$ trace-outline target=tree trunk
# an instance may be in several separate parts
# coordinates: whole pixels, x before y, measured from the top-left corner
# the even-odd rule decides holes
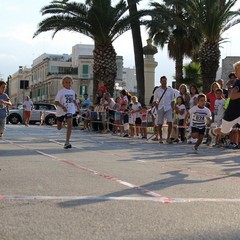
[[[175,66],[176,82],[176,89],[179,89],[179,87],[183,82],[183,57],[179,55],[179,56],[176,57],[175,62]]]
[[[100,81],[103,82],[106,87],[108,92],[113,96],[115,81],[116,75],[117,75],[116,54],[115,50],[112,44],[95,44],[95,48],[93,52],[94,62],[93,68],[94,76],[94,86],[93,90],[95,91],[94,94],[96,94],[98,84]]]
[[[137,86],[137,90],[139,101],[139,102],[144,103],[145,99],[145,89],[144,70],[144,66],[143,51],[141,33],[139,20],[133,20],[131,24],[132,35],[133,41],[134,50],[135,62],[136,74]],[[131,0],[127,0],[129,8],[129,12],[130,16],[131,16],[137,13],[137,7],[135,1]]]
[[[203,93],[208,93],[211,89],[211,85],[216,79],[216,74],[219,67],[220,52],[218,43],[205,42],[201,48],[199,53],[201,68],[201,73],[203,84]]]

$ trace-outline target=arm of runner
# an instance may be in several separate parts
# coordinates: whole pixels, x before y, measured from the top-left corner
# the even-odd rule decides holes
[[[239,90],[237,86],[235,87],[231,90],[230,97],[231,100],[235,100],[240,98],[240,92],[237,91]]]

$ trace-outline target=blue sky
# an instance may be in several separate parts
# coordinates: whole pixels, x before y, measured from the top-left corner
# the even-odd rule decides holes
[[[8,76],[12,74],[18,70],[18,66],[24,66],[31,67],[32,61],[37,57],[43,53],[54,53],[61,54],[65,53],[70,54],[72,46],[80,43],[85,44],[89,44],[93,43],[91,39],[79,34],[67,32],[66,31],[60,32],[52,39],[51,32],[41,34],[33,39],[32,37],[37,28],[37,24],[43,19],[40,13],[40,8],[52,2],[49,0],[25,0],[21,1],[17,0],[0,0],[1,11],[0,28],[0,77],[6,80]],[[114,42],[114,46],[118,55],[124,56],[124,67],[134,67],[134,61],[133,48],[131,40],[131,31],[125,33]],[[155,80],[157,85],[159,82],[159,77],[163,75],[167,76],[170,82],[171,82],[175,69],[174,61],[168,59],[166,47],[164,50],[158,48],[158,52],[155,56],[155,60],[159,63],[156,69]],[[239,35],[240,25],[234,27],[222,36],[229,38],[229,42],[222,44],[221,53],[221,57],[224,58],[227,56],[240,56]],[[147,35],[143,27],[142,34],[143,45],[146,45]],[[149,1],[142,0],[142,7],[146,7]],[[240,7],[240,1],[236,4]]]

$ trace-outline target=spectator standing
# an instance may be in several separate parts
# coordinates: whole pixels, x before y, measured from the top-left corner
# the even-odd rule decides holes
[[[158,138],[159,133],[158,128],[157,109],[155,105],[153,103],[154,98],[154,94],[156,90],[158,87],[159,86],[155,86],[152,93],[153,95],[151,97],[149,104],[151,107],[151,111],[150,111],[152,119],[153,129],[154,127],[154,133],[155,137],[151,140],[155,141],[159,141],[159,136]]]
[[[218,89],[215,91],[216,97],[214,108],[214,126],[219,127],[222,125],[222,120],[224,113],[225,110],[224,107],[226,103],[226,101],[223,97],[223,91],[222,89]],[[215,146],[221,145],[220,144],[220,136],[219,133],[216,137],[215,142]]]
[[[81,103],[81,106],[83,106],[83,105],[87,108],[89,109],[90,107],[90,99],[88,98],[88,94],[86,93],[82,96],[84,96],[84,98]]]
[[[132,96],[132,108],[131,113],[134,114],[135,112],[135,124],[136,130],[136,134],[138,137],[140,133],[141,123],[141,118],[140,114],[142,107],[140,102],[138,102],[138,98],[136,96]]]
[[[154,96],[154,101],[153,101],[158,110],[158,126],[159,134],[160,138],[159,143],[163,143],[162,130],[164,119],[165,117],[167,120],[168,129],[167,132],[167,141],[168,143],[172,143],[170,137],[172,129],[173,116],[174,100],[174,93],[172,88],[167,87],[167,80],[166,76],[162,76],[160,79],[160,87],[155,91]]]
[[[136,117],[136,113],[133,112],[133,103],[130,103],[129,106],[129,116],[128,114],[129,118],[129,133],[131,137],[134,137],[135,133],[135,127]]]
[[[232,87],[234,84],[236,79],[238,78],[236,72],[235,73],[233,72],[228,75],[229,81],[229,82],[231,85]]]
[[[9,97],[5,92],[7,84],[2,80],[0,80],[0,137],[1,139],[5,130],[6,121],[7,117],[7,113],[8,111],[7,106],[11,106],[12,104]]]
[[[186,116],[187,112],[184,100],[182,96],[178,96],[176,100],[175,109],[175,113],[177,114],[178,124],[178,131],[180,138],[181,142],[185,142],[186,138],[185,135],[184,120]]]
[[[217,82],[213,82],[211,85],[211,89],[209,93],[206,95],[207,99],[207,100],[210,104],[210,109],[212,116],[212,121],[214,121],[214,107],[215,105],[216,95],[215,91],[220,88],[221,88],[219,84]]]
[[[121,105],[124,104],[126,104],[128,107],[130,100],[131,102],[131,96],[124,88],[123,91],[122,89],[120,93],[121,95]]]
[[[117,97],[115,100],[116,103],[114,107],[114,112],[115,110],[114,117],[114,125],[115,125],[114,129],[114,133],[117,134],[119,132],[121,133],[120,129],[121,125],[120,127],[121,123],[121,115],[120,110],[121,106],[120,101],[121,103],[121,97]]]
[[[148,122],[147,123],[148,119],[148,113],[149,111],[146,105],[143,105],[142,109],[141,110],[141,131],[142,139],[147,139],[147,130],[148,124],[147,126]]]
[[[27,96],[23,104],[24,112],[24,114],[25,126],[29,126],[30,116],[31,118],[31,113],[33,106],[33,102],[31,101],[29,96]]]
[[[185,84],[181,84],[179,88],[179,95],[182,96],[183,99],[187,110],[188,108],[189,110],[190,95],[190,93],[189,93],[186,85]]]
[[[106,124],[109,124],[109,129],[112,133],[114,129],[114,108],[115,104],[116,104],[114,100],[111,96],[110,93],[106,92],[104,95],[103,100],[102,98],[102,103],[104,106],[107,112],[108,117],[107,118],[108,123]]]
[[[191,85],[190,88],[190,96],[189,105],[189,109],[193,107],[195,105],[197,105],[198,99],[197,101],[199,93],[199,92],[196,86],[195,85]]]
[[[228,97],[228,90],[224,88],[224,80],[222,79],[218,79],[217,82],[220,86],[220,87],[223,91],[224,98],[227,99]]]
[[[124,102],[121,106],[120,111],[122,115],[122,119],[123,129],[122,133],[123,131],[123,137],[128,137],[129,135],[129,111],[127,106]]]

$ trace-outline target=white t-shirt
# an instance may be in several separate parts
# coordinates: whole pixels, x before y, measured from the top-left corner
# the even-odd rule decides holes
[[[25,106],[25,110],[27,111],[31,111],[32,109],[33,104],[31,100],[26,101],[28,100],[26,100],[23,105]]]
[[[178,112],[178,118],[179,120],[184,119],[185,119],[186,113],[187,115],[186,106],[183,104],[179,105],[177,105],[175,106],[179,109],[177,110],[184,110],[184,113],[183,114],[179,114]]]
[[[132,110],[136,111],[141,109],[141,103],[137,102],[135,103],[137,104],[132,103]],[[136,113],[136,118],[140,118],[140,112],[136,112],[135,115]]]
[[[174,92],[172,88],[167,88],[166,92],[165,93],[164,92],[165,90],[164,88],[163,90],[161,86],[155,90],[154,95],[154,101],[159,101],[163,93],[164,94],[162,98],[158,105],[158,110],[164,108],[164,111],[167,111],[171,109],[172,107],[172,103],[174,100]]]
[[[190,97],[189,106],[189,108],[192,108],[194,105],[195,99],[199,97],[197,96],[200,94],[195,94],[194,96]]]
[[[56,96],[55,101],[57,101],[61,104],[67,108],[67,112],[64,112],[64,111],[61,107],[57,106],[56,116],[62,116],[68,113],[75,114],[76,109],[73,100],[75,100],[75,91],[71,89],[70,89],[63,88],[59,90]]]
[[[190,125],[191,127],[195,127],[200,129],[206,127],[206,117],[211,117],[211,111],[206,107],[201,108],[196,105],[189,110],[190,118]]]
[[[224,99],[217,99],[215,100],[214,109],[214,123],[221,123],[222,119],[224,115],[224,110],[225,112],[224,106],[226,102],[226,100]]]

